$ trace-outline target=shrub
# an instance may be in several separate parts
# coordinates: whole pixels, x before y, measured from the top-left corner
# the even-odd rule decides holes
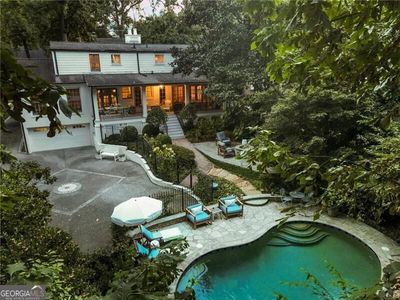
[[[158,127],[153,125],[154,124],[146,124],[143,128],[142,133],[143,135],[147,135],[151,137],[154,137],[158,135],[159,133],[159,129]]]
[[[182,125],[184,130],[187,131],[194,128],[194,125],[197,118],[195,105],[193,103],[189,103],[191,104],[186,105],[179,114],[180,119],[181,119],[183,124]]]
[[[174,113],[178,113],[183,109],[184,105],[183,103],[174,103],[173,105],[173,109]]]
[[[202,174],[203,173],[197,173],[198,180],[193,189],[194,193],[201,198],[202,201],[207,205],[213,203],[217,203],[218,199],[224,196],[232,194],[239,196],[244,195],[243,191],[233,183],[225,179],[220,177],[216,177]],[[213,180],[217,182],[219,187],[213,194],[213,200],[211,194],[211,185]]]
[[[137,140],[138,136],[138,132],[135,126],[127,126],[121,130],[121,140],[125,142],[133,142]]]
[[[161,133],[157,135],[156,139],[159,143],[161,145],[168,145],[172,144],[172,141],[169,135]]]
[[[165,111],[160,107],[156,107],[149,111],[148,115],[146,119],[146,123],[151,124],[158,128],[161,125],[166,123],[168,119],[168,117]]]
[[[195,164],[195,155],[193,151],[184,147],[176,145],[171,145],[171,147],[173,150],[176,156],[177,160],[188,165],[189,166],[194,166]]]
[[[105,138],[104,143],[109,144],[118,144],[116,145],[123,143],[121,137],[121,135],[119,134],[111,134],[111,135]]]

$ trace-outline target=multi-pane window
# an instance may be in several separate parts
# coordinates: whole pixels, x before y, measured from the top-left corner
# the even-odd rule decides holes
[[[46,105],[39,102],[32,102],[33,108],[33,113],[34,115],[38,115],[44,110],[45,106]]]
[[[164,55],[162,54],[156,54],[155,57],[155,64],[163,64],[164,62]]]
[[[191,85],[190,88],[190,100],[193,102],[208,102],[204,94],[203,96],[203,86],[201,85]]]
[[[89,54],[90,67],[91,71],[101,71],[100,65],[100,61],[99,54]]]
[[[153,96],[153,87],[149,86],[147,86],[146,89],[146,97],[148,98],[152,98]]]
[[[184,87],[183,85],[179,85],[179,86],[174,85],[173,87],[172,85],[172,97],[174,102],[183,103],[184,103]]]
[[[80,112],[82,111],[81,104],[80,92],[79,88],[75,89],[67,89],[67,95],[68,105],[73,108],[77,111]]]
[[[121,63],[121,59],[120,54],[112,54],[111,56],[111,60],[112,64],[116,65],[120,65]]]
[[[130,87],[122,87],[121,92],[122,99],[126,100],[128,99],[132,99],[132,88]]]

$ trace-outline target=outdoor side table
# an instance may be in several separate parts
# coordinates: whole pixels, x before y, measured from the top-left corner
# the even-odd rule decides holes
[[[212,213],[212,221],[214,221],[216,217],[217,217],[221,218],[222,216],[222,210],[220,208],[216,207],[210,209]]]

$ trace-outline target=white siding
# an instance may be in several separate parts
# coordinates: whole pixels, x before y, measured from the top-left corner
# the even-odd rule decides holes
[[[150,72],[159,73],[168,73],[172,72],[173,69],[170,64],[174,60],[171,54],[172,53],[139,53],[140,71],[143,73],[152,73]],[[164,63],[162,64],[155,64],[155,55],[158,54],[163,54],[164,56]]]
[[[90,67],[89,58],[89,54],[99,54],[100,60],[101,73],[138,73],[137,64],[136,53],[119,53],[115,52],[109,53],[84,52],[72,51],[58,51],[56,52],[59,75],[77,74],[88,73],[98,73],[96,72],[91,72]],[[111,62],[111,54],[120,54],[121,58],[121,65],[113,65]]]

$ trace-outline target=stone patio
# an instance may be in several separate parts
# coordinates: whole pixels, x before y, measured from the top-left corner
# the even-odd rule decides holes
[[[272,202],[264,206],[258,207],[245,206],[244,215],[243,219],[239,217],[228,219],[218,219],[214,221],[212,225],[201,226],[194,231],[187,221],[165,228],[175,227],[179,227],[185,236],[189,244],[188,254],[185,260],[180,264],[179,268],[185,270],[194,260],[203,255],[214,250],[246,244],[258,239],[268,231],[278,224],[276,220],[284,216],[280,211],[284,206],[282,203]],[[333,218],[323,214],[316,222],[325,224],[339,228],[351,234],[366,243],[378,256],[383,267],[389,263],[391,259],[399,259],[400,249],[399,245],[385,235],[363,223],[354,220],[349,218]],[[308,211],[301,215],[298,215],[290,219],[291,221],[298,220],[312,221],[313,211]],[[171,292],[175,291],[178,279],[171,286]]]

